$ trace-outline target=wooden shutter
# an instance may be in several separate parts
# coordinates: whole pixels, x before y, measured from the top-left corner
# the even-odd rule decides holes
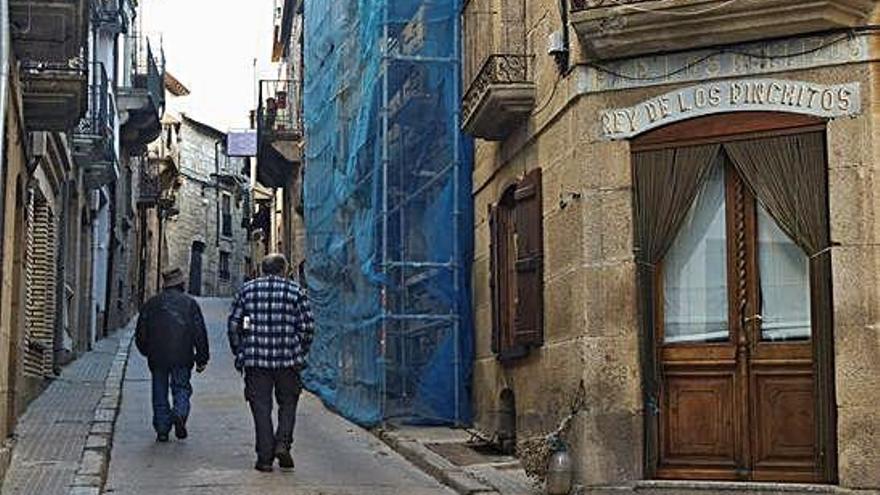
[[[491,349],[493,353],[497,353],[501,352],[501,313],[502,308],[501,299],[501,291],[498,285],[500,280],[499,271],[501,266],[499,254],[499,249],[501,245],[500,232],[498,214],[499,210],[497,206],[489,205],[488,219],[490,232],[490,283],[491,305],[492,318]]]
[[[516,291],[517,295],[513,342],[515,346],[533,347],[543,344],[543,219],[541,186],[542,182],[541,169],[536,169],[526,175],[518,185],[515,192],[516,250]]]

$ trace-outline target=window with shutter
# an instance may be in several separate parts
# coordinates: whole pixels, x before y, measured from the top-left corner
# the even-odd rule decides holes
[[[536,169],[525,176],[516,189],[516,231],[517,235],[516,246],[516,313],[512,339],[515,346],[529,347],[540,346],[543,342],[543,223],[541,189],[541,169]]]
[[[500,315],[502,306],[501,302],[500,293],[498,289],[501,276],[499,272],[501,266],[499,252],[500,244],[499,217],[499,206],[489,205],[489,212],[490,246],[490,284],[492,320],[491,349],[493,353],[498,354],[501,350],[501,329],[500,327],[501,319]]]
[[[541,175],[538,169],[506,190],[497,205],[489,207],[490,249],[490,282],[492,301],[492,350],[500,360],[509,360],[525,356],[531,348],[543,344],[543,243],[541,193]]]
[[[222,215],[221,219],[222,225],[222,235],[225,237],[233,237],[232,214],[232,199],[230,195],[224,193],[221,202],[221,211]]]

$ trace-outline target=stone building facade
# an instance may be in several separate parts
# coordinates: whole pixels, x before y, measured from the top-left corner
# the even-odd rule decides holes
[[[220,297],[233,295],[244,281],[251,265],[247,226],[249,218],[249,182],[244,159],[226,157],[226,134],[184,114],[166,114],[161,139],[151,145],[151,161],[168,163],[153,166],[162,176],[162,198],[159,202],[162,218],[154,217],[148,222],[146,240],[149,244],[146,257],[148,261],[147,278],[156,277],[149,282],[153,290],[160,279],[158,274],[170,267],[178,267],[188,274],[188,290],[193,295]],[[161,256],[151,255],[161,251]]]
[[[3,277],[1,299],[2,307],[8,309],[0,314],[0,359],[10,365],[0,372],[0,389],[3,393],[0,405],[0,428],[4,441],[0,454],[0,471],[4,472],[9,460],[12,436],[17,419],[35,392],[24,383],[26,379],[19,365],[25,336],[24,332],[23,269],[26,223],[24,213],[26,182],[26,152],[23,146],[3,147],[5,172],[11,179],[4,181],[3,185],[9,193],[4,194],[3,215],[4,234],[3,239],[3,273],[8,275]],[[13,73],[10,78],[10,89],[5,103],[4,130],[11,143],[23,143],[25,138],[23,122],[20,79]]]
[[[473,175],[476,219],[473,283],[478,355],[473,378],[477,427],[516,442],[527,464],[541,468],[544,436],[560,428],[575,460],[576,479],[590,493],[804,493],[826,489],[790,483],[839,486],[842,493],[880,490],[880,420],[873,403],[880,394],[878,213],[880,198],[875,178],[880,156],[876,138],[879,44],[870,28],[880,15],[874,2],[827,2],[805,5],[767,0],[748,2],[564,2],[516,0],[464,1],[464,128],[479,138]]]
[[[304,151],[305,143],[302,113],[303,63],[303,2],[294,0],[275,0],[272,60],[278,64],[278,79],[260,81],[260,103],[256,111],[258,139],[258,148],[253,181],[270,192],[271,200],[256,202],[255,227],[268,230],[268,243],[258,246],[253,258],[258,263],[265,245],[267,250],[285,254],[289,261],[292,275],[302,281],[305,272],[306,254],[306,233],[303,204]],[[269,209],[270,217],[267,226],[265,213],[260,208]]]
[[[137,13],[137,2],[130,0],[115,2],[68,2],[62,9],[23,2],[0,2],[0,153],[3,157],[0,184],[4,201],[0,207],[0,231],[3,237],[0,272],[0,363],[0,477],[4,473],[18,417],[65,364],[91,348],[95,341],[128,321],[135,308],[126,292],[107,290],[117,277],[125,281],[134,261],[112,254],[113,247],[125,247],[133,226],[125,225],[127,201],[132,199],[129,181],[120,175],[143,150],[151,132],[157,131],[162,106],[145,88],[157,77],[159,64],[148,52],[138,59],[126,33]],[[54,32],[63,24],[65,36],[49,37],[39,33]],[[117,312],[106,311],[118,300]],[[29,25],[27,31],[11,27]]]

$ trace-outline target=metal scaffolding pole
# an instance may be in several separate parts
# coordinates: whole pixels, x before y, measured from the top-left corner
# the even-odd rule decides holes
[[[400,374],[400,401],[406,407],[409,397],[410,357],[410,340],[416,336],[425,321],[445,322],[447,331],[451,331],[453,358],[451,365],[454,393],[452,400],[455,408],[454,424],[461,425],[461,390],[462,369],[461,346],[461,321],[458,304],[462,292],[460,255],[462,210],[460,202],[461,154],[459,127],[460,111],[457,104],[446,123],[452,151],[451,162],[437,171],[437,175],[392,202],[389,179],[392,163],[390,136],[391,125],[389,104],[391,99],[389,79],[395,63],[418,65],[445,65],[454,73],[452,77],[457,82],[460,77],[460,26],[456,19],[453,23],[452,57],[403,54],[398,50],[391,50],[391,23],[388,0],[383,4],[382,117],[382,158],[383,190],[382,221],[382,271],[385,284],[383,291],[383,363],[388,365],[387,344],[389,323],[395,325],[397,369]],[[390,251],[390,227],[392,214],[398,216],[399,236],[405,236],[407,224],[405,220],[407,207],[426,198],[451,179],[452,183],[451,228],[451,251],[449,261],[442,262],[411,259],[404,239],[399,239],[393,257]],[[406,277],[411,270],[436,269],[451,272],[453,300],[451,307],[441,312],[416,312],[409,314],[408,298],[411,294]],[[399,287],[391,292],[388,287],[390,270],[398,269]],[[383,382],[383,414],[387,413],[389,400],[386,376]],[[460,102],[461,94],[459,83],[452,84],[453,102]],[[456,0],[450,10],[458,13],[461,3]],[[403,188],[405,175],[401,167],[398,180]],[[410,323],[420,323],[415,332],[411,332]],[[425,275],[421,272],[411,278],[422,280]],[[431,3],[423,0],[422,6]],[[397,142],[396,147],[405,147]]]
[[[383,0],[383,9],[381,54],[382,100],[381,116],[382,121],[381,128],[382,156],[381,160],[382,180],[382,241],[381,266],[382,276],[381,303],[382,319],[380,341],[381,356],[380,371],[380,414],[382,418],[386,418],[388,394],[387,382],[388,308],[388,269],[389,255],[388,251],[389,201],[389,164],[390,160],[388,136],[389,132],[389,44],[390,27],[389,0]]]
[[[451,134],[453,141],[453,224],[452,242],[453,300],[458,303],[460,295],[460,257],[461,253],[460,242],[461,211],[460,204],[460,187],[461,145],[458,133],[459,129],[461,92],[460,86],[461,76],[461,63],[460,22],[453,22],[453,29],[454,57],[456,61],[454,68],[453,100],[455,104],[451,121]],[[461,378],[461,339],[460,330],[461,320],[459,316],[453,323],[454,355],[453,369],[454,377],[454,385],[455,425],[459,427],[462,423],[461,412],[460,382]],[[455,12],[459,12],[461,7],[459,1],[455,1]],[[453,311],[460,311],[459,307],[454,307]]]

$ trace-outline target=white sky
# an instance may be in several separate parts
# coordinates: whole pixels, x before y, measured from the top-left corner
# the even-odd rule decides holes
[[[248,112],[254,108],[254,58],[258,58],[257,77],[274,78],[278,75],[271,62],[274,0],[140,0],[142,20],[141,28],[154,43],[161,37],[165,51],[166,69],[188,87],[192,93],[187,99],[186,110],[192,117],[223,130],[248,127]]]

